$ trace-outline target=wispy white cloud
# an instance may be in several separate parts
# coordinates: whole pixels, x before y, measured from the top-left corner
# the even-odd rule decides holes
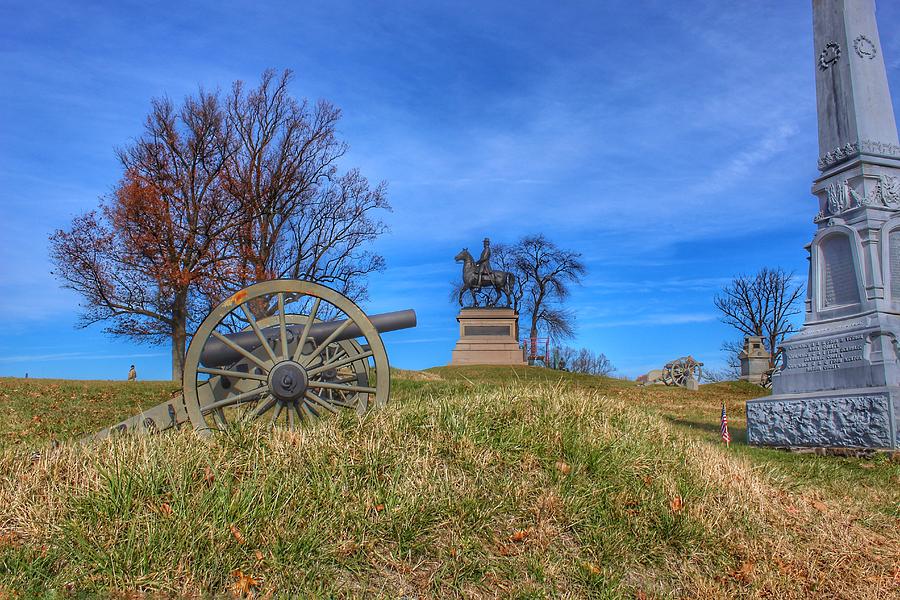
[[[724,165],[696,184],[691,188],[690,193],[709,194],[716,194],[727,190],[746,178],[750,174],[754,172],[755,168],[763,164],[789,149],[791,140],[797,133],[798,127],[793,123],[786,123],[778,126],[748,148],[739,152],[734,156],[727,160]]]
[[[166,353],[138,353],[116,354],[98,354],[82,352],[65,352],[61,353],[0,356],[0,363],[16,363],[23,362],[36,363],[60,361],[91,361],[111,359],[154,358],[166,356]]]
[[[580,328],[591,329],[634,326],[669,326],[709,322],[717,320],[717,315],[710,313],[658,313],[654,314],[639,315],[633,318],[627,318],[604,320],[595,320],[589,317],[583,319],[580,324]]]

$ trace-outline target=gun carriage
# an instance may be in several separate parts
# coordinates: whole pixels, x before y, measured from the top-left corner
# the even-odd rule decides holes
[[[200,433],[224,429],[235,422],[258,420],[291,428],[329,413],[351,410],[363,415],[370,407],[386,404],[390,393],[390,368],[381,333],[416,326],[416,312],[409,310],[367,316],[356,304],[338,292],[319,284],[296,280],[276,280],[259,283],[239,291],[212,310],[193,335],[186,354],[181,395],[92,435],[98,439],[120,432],[154,433],[189,423]]]
[[[703,363],[696,360],[691,356],[685,356],[669,362],[664,366],[661,379],[664,384],[668,386],[672,386],[687,387],[689,379],[699,383],[702,374],[701,369]]]

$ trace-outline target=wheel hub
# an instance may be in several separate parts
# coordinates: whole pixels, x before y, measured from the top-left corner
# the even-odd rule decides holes
[[[278,364],[270,371],[268,379],[268,386],[272,394],[276,399],[287,402],[291,402],[303,396],[307,389],[308,385],[308,377],[306,371],[300,364],[293,361],[285,361]]]

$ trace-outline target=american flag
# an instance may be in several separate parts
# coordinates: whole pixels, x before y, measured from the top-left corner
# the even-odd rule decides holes
[[[721,437],[724,442],[729,446],[731,440],[730,435],[728,429],[728,424],[726,410],[726,406],[723,400],[721,416]]]

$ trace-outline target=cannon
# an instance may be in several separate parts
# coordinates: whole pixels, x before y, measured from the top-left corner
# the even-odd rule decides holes
[[[661,379],[664,384],[668,386],[675,386],[692,388],[696,388],[697,384],[702,376],[701,368],[704,364],[696,360],[690,355],[685,357],[681,357],[668,363],[664,367]]]
[[[701,369],[703,363],[698,361],[691,356],[686,356],[670,361],[660,370],[653,370],[648,373],[637,378],[637,382],[642,386],[646,385],[663,384],[667,386],[678,386],[696,390],[702,374]]]
[[[776,367],[771,367],[764,372],[760,377],[758,385],[765,389],[772,389],[774,375],[780,370]]]
[[[250,420],[293,428],[329,413],[351,410],[363,415],[370,407],[386,404],[390,393],[390,366],[380,333],[416,327],[416,314],[412,309],[368,316],[353,302],[333,289],[307,281],[282,279],[259,283],[239,291],[212,310],[193,335],[185,357],[181,394],[89,437],[93,440],[124,432],[153,433],[190,423],[197,432],[204,434]]]

